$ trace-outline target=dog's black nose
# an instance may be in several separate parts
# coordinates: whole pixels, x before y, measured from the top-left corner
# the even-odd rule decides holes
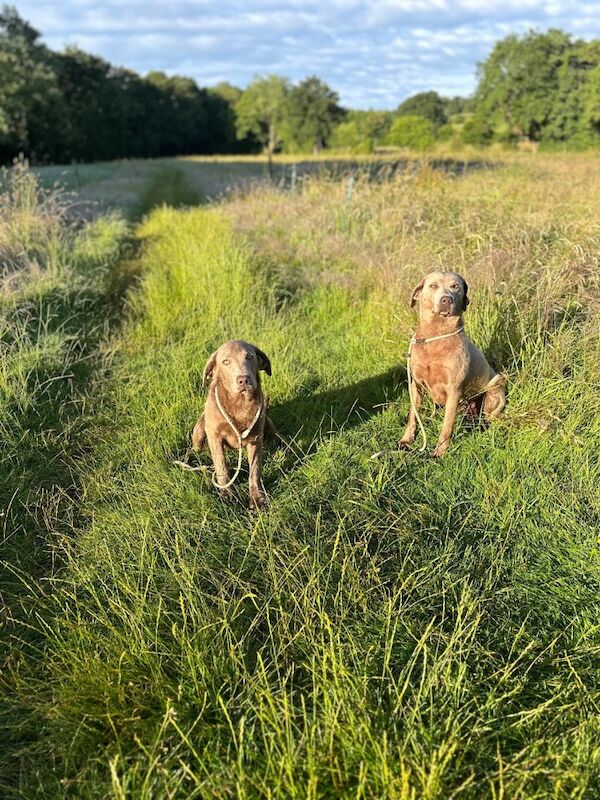
[[[440,299],[439,303],[442,308],[447,308],[451,306],[452,304],[452,298],[448,295],[443,295]]]
[[[239,388],[245,388],[251,386],[251,381],[249,376],[245,375],[240,375],[239,377],[238,375],[236,381]]]

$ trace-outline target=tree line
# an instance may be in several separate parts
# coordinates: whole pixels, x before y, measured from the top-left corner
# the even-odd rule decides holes
[[[497,43],[488,58],[478,67],[478,86],[472,98],[443,98],[433,90],[410,97],[392,111],[362,111],[342,109],[336,92],[314,75],[294,84],[279,75],[256,78],[244,91],[225,82],[213,88],[201,88],[190,78],[153,71],[143,76],[73,47],[55,53],[40,42],[40,34],[11,7],[5,5],[0,13],[0,162],[9,163],[20,151],[37,162],[87,161],[191,154],[303,152],[317,152],[327,147],[360,153],[388,146],[425,150],[440,141],[481,146],[496,142],[510,145],[524,138],[547,147],[587,148],[600,146],[600,40],[584,42],[558,30],[507,37]]]

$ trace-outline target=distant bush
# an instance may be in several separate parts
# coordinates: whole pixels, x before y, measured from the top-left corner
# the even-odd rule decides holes
[[[361,131],[357,122],[353,120],[341,123],[334,129],[330,142],[330,146],[334,148],[348,150],[354,153],[371,153],[374,149],[374,142],[372,138],[368,137]]]
[[[486,119],[475,116],[467,120],[462,128],[461,137],[464,144],[478,146],[487,145],[491,143],[494,137],[494,129]]]
[[[429,120],[419,116],[407,115],[395,119],[391,127],[387,137],[387,143],[392,146],[407,147],[416,150],[423,151],[428,149],[434,144],[434,129],[432,124]]]

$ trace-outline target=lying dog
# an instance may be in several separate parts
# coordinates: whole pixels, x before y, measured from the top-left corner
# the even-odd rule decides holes
[[[242,447],[247,447],[249,470],[250,509],[265,510],[268,501],[261,477],[263,434],[276,432],[267,414],[267,402],[262,392],[259,371],[263,370],[271,376],[271,362],[264,352],[255,346],[239,340],[233,340],[225,343],[211,355],[204,369],[204,384],[210,380],[209,392],[204,411],[195,425],[192,435],[192,448],[199,451],[207,439],[215,470],[214,482],[222,495],[227,494],[230,486],[240,472]],[[224,451],[225,446],[240,450],[238,468],[233,480],[229,480]]]
[[[418,302],[419,320],[417,330],[411,340],[409,352],[409,364],[412,380],[409,390],[411,394],[411,406],[406,430],[398,445],[398,449],[408,449],[416,436],[417,412],[422,400],[423,390],[427,389],[435,404],[446,407],[441,431],[433,456],[440,458],[448,449],[459,404],[463,400],[481,397],[484,416],[488,419],[496,418],[506,406],[505,379],[495,372],[479,349],[468,338],[463,330],[462,315],[469,303],[467,282],[456,272],[432,272],[423,278],[412,293],[411,308]]]

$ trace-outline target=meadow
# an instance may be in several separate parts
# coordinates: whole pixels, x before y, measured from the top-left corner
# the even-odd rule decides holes
[[[190,161],[91,165],[67,189],[102,201],[85,219],[68,211],[74,200],[41,190],[61,179],[58,167],[7,176],[1,198],[0,523],[0,794],[7,798],[242,798],[596,798],[600,793],[600,462],[600,160],[590,155],[504,155],[475,161],[458,175],[420,159],[380,182],[358,172],[352,188],[328,173],[305,177],[292,192],[249,180],[210,205],[200,202],[236,180],[232,165]],[[462,424],[442,461],[412,452],[369,458],[398,440],[408,411],[405,350],[414,321],[409,294],[423,273],[438,267],[456,269],[470,282],[466,330],[509,381],[506,415],[486,429]],[[265,514],[248,513],[245,477],[232,504],[219,501],[206,474],[177,470],[202,403],[201,374],[206,358],[223,340],[236,337],[256,343],[272,358],[273,376],[263,380],[281,439],[266,452],[264,479],[272,503]],[[431,443],[442,417],[423,414]],[[247,173],[265,168],[249,159]]]

